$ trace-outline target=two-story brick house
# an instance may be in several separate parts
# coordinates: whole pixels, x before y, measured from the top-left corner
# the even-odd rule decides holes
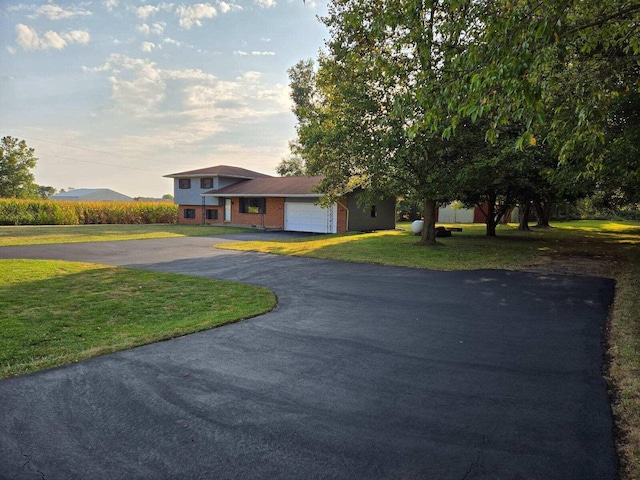
[[[363,209],[357,203],[357,192],[350,192],[333,205],[325,208],[317,204],[321,194],[313,191],[323,177],[274,177],[238,167],[220,165],[207,168],[165,175],[174,179],[174,200],[179,206],[179,222],[187,224],[214,224],[243,225],[263,228],[322,233],[336,233],[352,231],[395,229],[395,199],[390,198]]]

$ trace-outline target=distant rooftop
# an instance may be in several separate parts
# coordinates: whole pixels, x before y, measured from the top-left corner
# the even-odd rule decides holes
[[[74,197],[87,195],[102,192],[109,192],[113,190],[107,189],[96,189],[82,188],[78,188],[62,192],[57,193],[53,196],[58,197]]]
[[[132,201],[133,198],[107,188],[99,188],[95,189],[83,188],[79,188],[54,194],[50,198],[53,200],[80,200],[111,201]]]

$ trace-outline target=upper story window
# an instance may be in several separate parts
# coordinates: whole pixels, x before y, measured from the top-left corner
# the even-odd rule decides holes
[[[191,179],[179,179],[179,189],[190,189],[191,187]]]
[[[263,197],[259,198],[240,198],[240,213],[262,214],[266,213],[266,199]]]
[[[203,189],[212,189],[213,187],[213,178],[201,178],[200,181],[200,188]]]

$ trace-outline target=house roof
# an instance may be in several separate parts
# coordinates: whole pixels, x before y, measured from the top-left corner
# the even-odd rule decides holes
[[[130,199],[132,198],[125,195],[110,189],[106,188],[99,188],[95,189],[85,188],[79,188],[57,193],[51,196],[51,198],[77,198],[90,195],[101,194],[109,196],[118,196],[122,198],[126,198]]]
[[[292,177],[270,177],[258,178],[234,184],[221,189],[208,191],[202,194],[208,196],[222,196],[227,197],[231,196],[258,197],[319,197],[322,195],[313,191],[322,179],[322,176],[316,176],[310,177],[302,176]]]
[[[246,179],[262,178],[267,177],[272,178],[268,175],[238,167],[222,165],[199,169],[165,175],[164,178],[181,178],[202,177],[206,176],[211,177],[224,177]]]

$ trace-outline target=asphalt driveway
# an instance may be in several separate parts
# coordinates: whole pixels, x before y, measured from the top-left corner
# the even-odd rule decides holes
[[[231,280],[267,286],[279,296],[278,308],[267,315],[224,327],[27,376],[0,381],[0,478],[5,479],[334,479],[614,479],[616,471],[611,412],[602,373],[604,328],[614,285],[607,279],[498,271],[440,272],[216,250],[211,248],[212,238],[177,239],[0,248],[0,257],[47,258],[88,261]]]

